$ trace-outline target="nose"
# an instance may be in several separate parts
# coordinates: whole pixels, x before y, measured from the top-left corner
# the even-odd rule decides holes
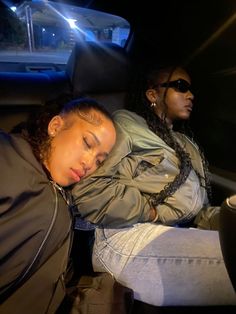
[[[91,171],[91,169],[95,168],[96,164],[95,162],[95,158],[92,153],[87,153],[89,154],[85,154],[82,161],[82,165],[85,172],[85,174],[86,174]]]
[[[194,100],[192,99],[194,99],[194,95],[191,90],[188,90],[187,95],[188,99]]]

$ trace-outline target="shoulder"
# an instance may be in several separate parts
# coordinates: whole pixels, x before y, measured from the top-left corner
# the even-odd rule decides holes
[[[124,109],[119,109],[113,113],[113,117],[115,121],[123,121],[127,120],[137,122],[142,121],[142,123],[146,123],[143,117],[140,116],[134,112]]]
[[[26,148],[25,146],[27,146],[27,150],[29,150],[28,146],[30,145],[26,142],[26,141],[20,134],[16,134],[8,133],[0,129],[0,145],[5,148],[4,151],[5,154],[18,154],[21,152],[19,151],[25,152]]]
[[[176,137],[185,145],[188,144],[194,147],[198,150],[199,150],[199,147],[197,143],[187,135],[183,133],[179,132],[174,132]]]
[[[144,150],[155,149],[160,148],[160,145],[165,146],[167,145],[148,127],[146,120],[142,117],[133,112],[126,110],[119,110],[114,113],[114,120],[117,126],[117,130],[118,138],[124,137],[128,141],[132,151],[139,151]]]
[[[134,112],[129,111],[124,109],[122,109],[114,112],[113,117],[115,122],[122,127],[129,130],[132,129],[143,129],[143,128],[147,129],[148,127],[146,122],[144,118],[138,115]]]
[[[27,140],[20,134],[11,133],[7,133],[1,130],[0,131],[0,145],[1,149],[0,160],[0,167],[10,168],[7,170],[12,173],[15,171],[15,177],[16,174],[21,175],[24,177],[25,171],[32,173],[32,169],[38,173],[44,173],[43,168],[34,155],[31,147]]]

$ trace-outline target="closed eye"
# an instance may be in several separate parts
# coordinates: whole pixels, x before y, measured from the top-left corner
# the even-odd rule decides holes
[[[86,137],[83,137],[83,140],[85,144],[88,149],[91,149],[91,146]]]

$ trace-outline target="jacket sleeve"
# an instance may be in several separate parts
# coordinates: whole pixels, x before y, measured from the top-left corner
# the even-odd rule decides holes
[[[191,179],[186,181],[174,194],[169,197],[165,199],[164,203],[160,204],[156,208],[158,216],[158,222],[162,222],[160,223],[171,226],[177,224],[183,224],[188,222],[192,220],[199,212],[203,206],[203,202],[201,193],[198,187],[198,185],[194,186],[191,181],[192,177]]]
[[[131,152],[133,143],[130,136],[121,126],[117,124],[117,142],[112,152],[102,166],[93,174],[75,185],[72,190],[73,199],[78,210],[82,217],[91,222],[97,224],[101,224],[114,227],[117,226],[121,227],[127,225],[136,223],[141,221],[144,222],[149,220],[149,213],[150,207],[147,198],[135,187],[122,183],[119,177],[119,165],[121,160]]]
[[[147,201],[136,188],[127,186],[123,184],[121,184],[115,179],[107,177],[90,178],[82,187],[78,185],[74,186],[73,192],[75,203],[81,216],[92,223],[97,224],[101,224],[105,226],[116,227],[121,227],[133,224],[142,221],[148,221],[150,207]]]

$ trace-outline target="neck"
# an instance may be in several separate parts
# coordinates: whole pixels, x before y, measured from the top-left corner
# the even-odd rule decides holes
[[[168,127],[168,128],[172,129],[173,127],[173,120],[168,117],[164,112],[159,109],[161,108],[156,107],[155,109],[155,113]]]
[[[173,127],[173,121],[169,118],[167,116],[166,117],[164,113],[159,113],[161,114],[157,114],[159,118],[164,122],[162,123],[165,123],[169,129],[172,129]]]

